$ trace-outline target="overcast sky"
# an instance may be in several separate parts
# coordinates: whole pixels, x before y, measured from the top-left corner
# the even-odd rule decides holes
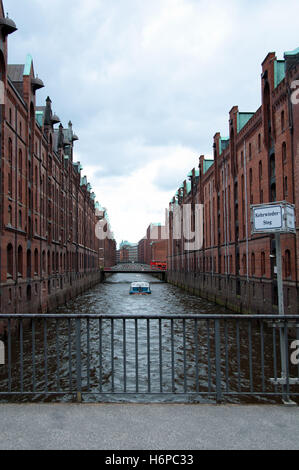
[[[292,50],[299,46],[298,28],[299,0],[84,0],[4,0],[4,8],[17,25],[18,31],[9,38],[9,63],[24,63],[27,53],[33,56],[35,71],[47,86],[38,92],[38,105],[43,104],[48,94],[51,98],[53,109],[65,125],[72,119],[74,130],[80,140],[76,142],[75,157],[83,166],[82,176],[86,174],[100,203],[107,207],[113,231],[118,242],[124,239],[135,242],[142,238],[150,222],[163,222],[165,208],[189,171],[198,165],[198,158],[200,154],[212,155],[213,135],[219,130],[224,137],[228,132],[228,112],[236,104],[241,111],[255,111],[260,105],[260,83],[261,63],[269,51],[276,51],[278,58],[283,58],[284,51]]]

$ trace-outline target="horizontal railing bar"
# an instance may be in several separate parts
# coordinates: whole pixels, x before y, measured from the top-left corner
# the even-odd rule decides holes
[[[123,391],[115,392],[101,392],[83,391],[82,394],[83,395],[115,396],[121,395],[142,396],[147,395],[163,396],[167,395],[168,396],[216,396],[216,392],[160,392],[146,392],[148,391],[140,392],[133,391],[131,392],[121,392]],[[52,392],[0,392],[0,396],[21,395],[19,396],[29,395],[42,396],[55,395],[59,396],[64,395],[71,395],[76,396],[76,392],[64,391],[66,392],[58,392]],[[243,392],[227,392],[223,391],[222,394],[224,396],[255,396],[262,397],[266,396],[281,397],[282,394],[278,392],[249,392],[251,391]],[[294,392],[290,391],[289,394],[291,396],[299,396],[299,392]]]
[[[170,319],[174,320],[177,319],[218,320],[267,320],[271,319],[283,322],[286,320],[299,320],[299,315],[286,315],[282,316],[274,315],[241,315],[219,314],[173,314],[175,315],[167,314],[155,314],[157,315],[137,314],[84,314],[80,313],[76,314],[22,314],[17,313],[13,314],[0,314],[0,319],[55,319],[108,319]]]

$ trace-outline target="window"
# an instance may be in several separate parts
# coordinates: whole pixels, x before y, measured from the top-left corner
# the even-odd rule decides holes
[[[19,172],[22,173],[23,165],[23,161],[22,152],[23,151],[19,150]]]
[[[31,250],[27,250],[27,278],[31,278]]]
[[[250,142],[249,147],[249,160],[253,159],[252,158],[252,145]]]
[[[21,176],[18,182],[18,197],[20,202],[22,202],[22,179]]]
[[[254,188],[252,188],[253,182],[253,175],[252,168],[250,168],[249,175],[250,191],[250,204],[253,204],[253,193],[252,189]]]
[[[18,264],[17,262],[18,270],[18,275],[23,276],[23,251],[22,246],[19,246],[18,249]]]
[[[7,277],[13,277],[13,248],[12,244],[8,244],[7,249]]]
[[[19,215],[18,224],[19,228],[22,228],[22,212],[23,211],[19,210]]]
[[[12,154],[13,156],[12,147],[12,142],[11,138],[9,138],[8,145],[8,156],[9,164],[12,165]]]
[[[273,154],[270,159],[270,176],[271,178],[275,178],[276,173],[275,162],[275,157]]]
[[[9,204],[8,209],[8,224],[11,225],[12,225],[12,208]]]
[[[34,254],[34,272],[37,276],[39,270],[38,267],[38,251],[39,250],[35,249]]]
[[[42,271],[45,272],[46,270],[46,256],[45,249],[42,253]]]
[[[287,149],[286,144],[287,143],[283,142],[282,147],[282,162],[285,163],[286,163],[287,159]]]
[[[12,173],[13,172],[9,171],[8,176],[8,192],[11,196],[12,192]]]

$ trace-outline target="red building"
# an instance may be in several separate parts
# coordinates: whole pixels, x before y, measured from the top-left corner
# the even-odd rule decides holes
[[[3,95],[0,108],[0,169],[1,173],[0,220],[0,247],[1,281],[0,312],[34,312],[51,310],[57,305],[76,295],[100,280],[98,265],[99,250],[95,229],[98,220],[95,211],[95,195],[85,177],[81,177],[81,163],[72,161],[74,144],[78,137],[74,134],[71,121],[66,128],[61,124],[55,127],[61,120],[53,114],[50,97],[46,101],[45,106],[36,106],[36,95],[38,90],[44,86],[43,82],[36,76],[31,56],[27,57],[25,64],[11,65],[7,64],[7,36],[16,30],[14,23],[5,17],[1,0],[0,5],[0,76]]]
[[[168,236],[166,233],[166,228],[159,223],[153,223],[148,226],[145,237],[139,241],[138,246],[138,258],[139,262],[150,265],[151,261],[166,261],[167,251],[167,240]],[[157,259],[157,257],[161,257],[163,259]]]
[[[282,247],[285,307],[287,313],[298,313],[298,274],[299,246],[298,242],[299,198],[299,129],[299,104],[298,78],[299,49],[285,54],[285,61],[277,60],[275,53],[268,54],[262,65],[261,92],[263,105],[255,112],[242,112],[235,105],[229,113],[228,138],[224,138],[217,132],[214,137],[214,151],[213,160],[200,156],[198,169],[192,171],[170,204],[170,227],[172,232],[173,208],[190,204],[192,209],[191,230],[198,230],[195,224],[195,204],[203,204],[203,245],[200,250],[186,251],[183,238],[176,241],[171,235],[168,250],[168,280],[188,288],[201,295],[241,312],[277,313],[276,249],[274,236],[266,234],[251,235],[251,205],[284,200],[297,205],[297,236],[290,234],[282,236]]]

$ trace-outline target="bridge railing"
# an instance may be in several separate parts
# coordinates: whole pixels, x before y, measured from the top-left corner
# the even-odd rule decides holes
[[[1,314],[0,319],[0,330],[4,347],[4,364],[0,366],[0,395],[2,399],[46,399],[62,397],[98,401],[138,400],[142,401],[163,400],[178,401],[187,400],[196,402],[209,401],[252,402],[268,400],[274,402],[293,399],[299,404],[299,316],[286,316],[282,318],[272,315],[247,316],[243,315],[136,315],[76,314],[60,315]]]

